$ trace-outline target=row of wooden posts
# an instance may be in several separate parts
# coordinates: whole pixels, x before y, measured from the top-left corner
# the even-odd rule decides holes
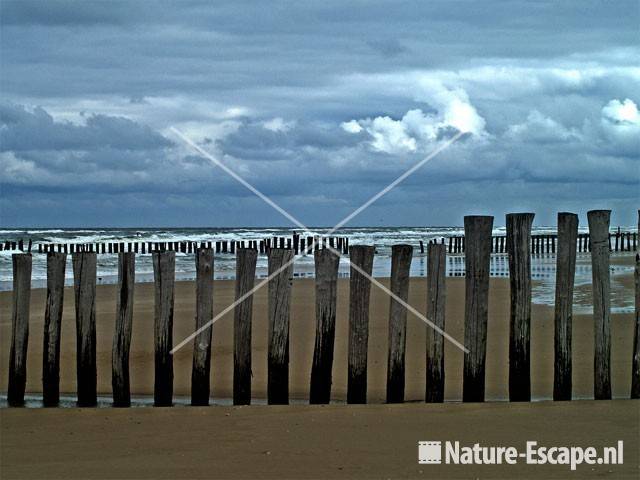
[[[258,250],[260,254],[265,254],[272,248],[292,249],[295,254],[311,252],[315,249],[330,247],[347,255],[349,246],[349,239],[345,237],[305,237],[294,233],[291,237],[272,237],[259,240],[223,240],[201,241],[139,242],[102,242],[82,244],[78,243],[38,243],[34,249],[31,239],[26,243],[22,240],[0,244],[0,250],[17,250],[29,252],[36,249],[38,253],[58,252],[63,253],[92,252],[106,254],[125,253],[139,253],[143,254],[156,252],[171,251],[185,253],[195,253],[197,249],[211,249],[218,253],[226,253],[235,254],[237,249],[249,248]]]
[[[258,250],[260,254],[266,254],[271,248],[283,248],[292,249],[296,255],[329,246],[345,254],[349,254],[349,241],[347,237],[302,237],[294,233],[292,237],[275,237],[259,240],[234,241],[230,240],[153,242],[103,242],[87,244],[67,243],[37,243],[35,250],[39,253],[59,252],[63,253],[90,252],[114,254],[123,252],[144,254],[159,251],[174,251],[184,253],[195,253],[198,248],[214,249],[215,253],[233,253],[240,248],[252,248]],[[609,234],[609,247],[612,252],[637,251],[637,232],[621,232],[619,228],[617,232]],[[531,254],[556,253],[558,235],[531,235]],[[446,247],[448,253],[465,253],[465,236],[451,236],[440,240]],[[0,243],[0,250],[17,250],[31,252],[33,247],[32,241],[17,240]],[[506,253],[506,236],[493,236],[491,240],[491,253]],[[589,234],[577,234],[577,252],[591,252],[591,247]],[[424,241],[419,241],[420,253],[424,253]]]
[[[463,402],[484,401],[489,288],[489,270],[493,220],[492,216],[465,216],[465,285]],[[510,277],[509,400],[528,402],[531,398],[530,359],[531,299],[531,229],[534,213],[507,214],[506,219]],[[271,248],[268,256],[268,404],[286,404],[289,400],[289,325],[294,251],[290,249]],[[558,214],[555,320],[554,400],[570,400],[572,393],[572,310],[578,224],[578,216],[569,212]],[[310,403],[328,403],[331,398],[339,260],[340,252],[329,248],[315,251],[315,300],[316,336],[310,380]],[[610,348],[610,289],[608,236],[610,212],[604,209],[588,212],[592,259],[595,348],[594,367],[594,398],[611,399]],[[351,246],[347,403],[366,403],[370,291],[374,246]],[[77,397],[79,406],[96,406],[96,252],[80,252],[72,254],[77,338]],[[175,251],[153,252],[155,288],[155,366],[154,405],[171,406],[173,395],[173,324]],[[387,377],[387,401],[391,403],[404,401],[406,325],[410,267],[413,249],[409,244],[392,246]],[[236,305],[234,309],[234,351],[233,404],[251,403],[252,300],[258,251],[254,248],[236,249]],[[213,284],[214,250],[202,247],[196,250],[196,313],[193,349],[191,404],[209,405],[212,328],[205,328],[213,320]],[[135,275],[135,253],[119,253],[119,280],[112,357],[113,406],[130,406],[129,355],[132,328]],[[66,254],[51,251],[47,256],[47,302],[45,314],[43,356],[43,398],[47,407],[59,404],[59,357]],[[8,405],[24,405],[31,273],[31,254],[14,254],[12,332],[9,370]],[[438,330],[445,331],[445,279],[446,247],[439,242],[427,245],[428,266],[426,316]],[[442,403],[445,394],[444,337],[433,328],[427,328],[426,383],[425,401]],[[632,373],[632,397],[640,398],[639,261],[636,255],[636,317]]]
[[[619,228],[617,233],[609,233],[608,244],[611,252],[637,251],[637,232],[620,232]],[[554,253],[555,255],[558,239],[558,235],[547,234],[549,235],[531,235],[531,254]],[[448,237],[448,253],[465,253],[465,236]],[[506,236],[493,236],[491,243],[491,253],[507,253],[507,240]],[[590,234],[577,234],[577,252],[591,252]]]

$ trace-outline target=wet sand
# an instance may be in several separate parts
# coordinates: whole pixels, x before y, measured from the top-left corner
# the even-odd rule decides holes
[[[630,400],[557,402],[422,405],[425,387],[425,324],[410,315],[408,321],[406,399],[417,403],[384,406],[389,298],[372,286],[369,356],[369,401],[378,405],[354,406],[227,407],[155,409],[0,409],[2,441],[1,468],[2,478],[252,478],[368,478],[429,477],[556,478],[576,477],[565,466],[438,466],[417,464],[417,440],[454,440],[523,447],[526,440],[538,440],[541,445],[614,445],[620,439],[626,440],[624,466],[580,466],[578,477],[610,475],[612,479],[638,475],[639,402]],[[294,280],[291,326],[291,397],[307,399],[315,329],[313,279]],[[505,399],[508,395],[508,341],[509,279],[491,279],[487,362],[486,399]],[[153,394],[153,285],[136,284],[131,364],[132,394]],[[553,307],[534,305],[532,315],[532,394],[535,399],[551,398],[553,382]],[[590,315],[575,315],[573,333],[573,398],[593,398],[593,323]],[[107,396],[111,393],[111,345],[115,312],[115,286],[105,285],[97,288],[98,391]],[[630,387],[633,314],[613,314],[612,319],[612,385],[614,397],[628,398]],[[213,329],[212,397],[221,400],[232,397],[232,313],[218,321]],[[43,319],[46,291],[32,291],[27,392],[41,392]],[[333,399],[340,401],[346,399],[348,278],[339,281]],[[253,351],[253,396],[266,398],[266,288],[254,300]],[[75,395],[75,337],[73,291],[66,288],[62,336],[61,391]],[[194,330],[195,286],[192,282],[176,283],[174,345]],[[448,278],[446,330],[456,339],[463,339],[464,278]],[[1,292],[0,297],[0,388],[6,392],[10,329],[11,292]],[[446,399],[459,401],[462,389],[462,352],[446,341]],[[189,396],[192,347],[187,345],[175,355],[175,395]],[[234,300],[233,281],[214,282],[215,312],[219,311]],[[425,312],[426,279],[411,278],[410,304]]]

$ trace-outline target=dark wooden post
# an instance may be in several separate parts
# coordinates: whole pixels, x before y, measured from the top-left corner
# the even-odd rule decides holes
[[[354,265],[370,276],[372,271],[374,252],[374,246],[352,246],[350,250],[351,269],[350,276],[349,327],[348,362],[348,376],[347,403],[366,403],[367,391],[367,362],[369,311],[370,290],[371,284],[369,279],[354,267]]]
[[[485,369],[488,311],[489,272],[490,262],[490,246],[493,220],[493,216],[465,216],[464,221],[467,252],[465,258],[465,345],[468,350],[464,357],[463,394],[463,402],[479,402],[484,401],[485,384]]]
[[[170,352],[173,345],[173,321],[174,299],[175,269],[175,251],[166,252],[156,252],[152,253],[153,261],[155,302],[154,319],[155,346],[154,344],[155,357],[154,405],[158,407],[172,405],[173,384],[173,357]]]
[[[29,325],[31,282],[32,260],[31,254],[12,254],[13,282],[12,330],[10,353],[8,386],[7,395],[8,405],[14,407],[23,406],[26,383],[26,368]]]
[[[43,341],[43,403],[46,407],[59,405],[59,368],[61,327],[63,308],[64,285],[66,262],[66,253],[47,253],[47,300],[45,312],[45,317]]]
[[[445,330],[445,311],[446,289],[445,277],[446,265],[446,250],[444,244],[428,244],[427,251],[427,307],[426,311],[428,319],[441,329]],[[427,326],[426,369],[426,387],[425,402],[444,402],[445,371],[444,366],[444,338],[442,334],[430,326]]]
[[[291,295],[293,272],[293,260],[294,256],[292,249],[270,249],[268,260],[268,277],[274,276],[268,282],[268,404],[288,404],[289,388],[289,330]],[[279,274],[274,273],[282,268]]]
[[[81,252],[73,254],[72,259],[74,279],[74,285],[76,320],[77,357],[77,389],[78,407],[88,407],[97,405],[96,378],[96,310],[95,306],[96,286],[96,254],[92,252]]]
[[[191,405],[198,406],[209,406],[210,388],[211,349],[212,333],[211,325],[199,333],[194,339],[191,384]],[[198,248],[195,256],[196,268],[196,309],[195,330],[199,329],[213,320],[213,288],[214,254],[213,250],[209,248]]]
[[[233,387],[234,405],[250,405],[251,397],[251,331],[253,299],[253,295],[250,295],[237,305],[234,310],[234,382]],[[236,263],[236,283],[235,292],[236,301],[253,289],[255,280],[255,273],[257,258],[257,251],[252,249],[244,249],[240,248],[237,252]]]
[[[315,269],[315,301],[316,327],[315,342],[310,387],[310,404],[326,404],[330,402],[334,348],[337,295],[337,283],[339,263],[339,253],[327,249],[314,253]]]
[[[406,307],[391,297],[390,299],[388,334],[388,352],[386,398],[388,403],[400,403],[404,402],[405,382],[405,357],[407,312]],[[392,253],[390,287],[391,291],[403,301],[407,303],[409,290],[409,275],[413,249],[411,245],[392,245]]]
[[[635,261],[634,277],[635,281],[635,325],[632,361],[632,377],[631,398],[635,399],[640,398],[640,255],[636,254]]]
[[[119,253],[118,260],[118,292],[115,325],[112,349],[112,383],[113,407],[130,407],[129,357],[132,329],[134,298],[135,276],[135,253],[128,253]]]
[[[572,312],[576,257],[576,241],[578,229],[578,216],[572,213],[562,212],[558,214],[557,229],[556,287],[555,294],[554,333],[554,389],[553,396],[554,400],[571,400],[572,396]]]
[[[610,266],[609,239],[610,210],[593,210],[588,212],[589,229],[591,249],[593,285],[594,333],[595,346],[594,369],[594,399],[611,399],[610,370],[610,349],[611,345],[610,326],[610,277],[609,270]]]
[[[534,213],[516,213],[506,215],[506,228],[510,278],[510,337],[509,360],[509,393],[510,401],[530,401],[531,397],[530,388],[530,334],[531,312],[531,269],[530,258],[531,228],[534,217]],[[547,248],[549,238],[547,235]]]

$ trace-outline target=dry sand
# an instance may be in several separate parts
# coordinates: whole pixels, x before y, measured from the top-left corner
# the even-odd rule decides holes
[[[575,478],[612,471],[611,478],[638,473],[639,402],[621,401],[540,402],[531,404],[431,405],[422,404],[349,406],[231,407],[152,409],[0,409],[2,438],[1,477],[153,478],[160,477],[278,477],[283,478],[370,477],[506,477]],[[533,439],[547,445],[613,445],[619,439],[626,440],[624,466],[583,466],[576,477],[563,467],[440,467],[416,465],[417,440],[456,440],[523,447],[526,440]],[[307,399],[315,330],[313,278],[294,281],[291,326],[291,397]],[[505,399],[508,395],[508,332],[509,286],[508,279],[491,279],[487,364],[486,399]],[[153,285],[140,283],[136,287],[131,363],[132,392],[135,396],[153,393]],[[534,305],[532,323],[532,397],[551,398],[553,382],[553,307]],[[386,374],[388,296],[372,286],[369,356],[369,402],[384,402]],[[593,398],[593,323],[590,315],[574,316],[573,343],[574,398]],[[614,397],[627,398],[630,390],[633,314],[612,314],[612,384]],[[111,343],[115,313],[115,286],[97,287],[98,391],[110,396]],[[218,321],[213,329],[212,397],[225,400],[232,396],[232,313]],[[409,314],[407,348],[407,401],[421,401],[425,396],[425,325]],[[43,319],[46,291],[33,290],[28,359],[28,392],[41,392]],[[254,299],[253,350],[253,396],[266,398],[266,288]],[[333,399],[345,400],[346,384],[348,279],[339,280]],[[73,290],[66,289],[62,333],[61,392],[75,393],[75,336]],[[195,287],[192,282],[176,283],[174,345],[194,330]],[[464,278],[448,278],[446,330],[456,339],[463,339]],[[6,390],[10,331],[11,292],[1,292],[0,297],[0,389]],[[463,353],[446,341],[446,399],[461,399]],[[189,396],[192,348],[189,344],[175,355],[175,395]],[[220,311],[234,300],[234,284],[230,281],[214,282],[215,311]],[[425,308],[426,279],[411,278],[410,303],[422,312]]]

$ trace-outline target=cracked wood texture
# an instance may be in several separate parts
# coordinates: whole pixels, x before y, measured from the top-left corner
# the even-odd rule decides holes
[[[553,396],[554,400],[571,400],[572,396],[572,312],[574,283],[576,263],[576,245],[578,230],[578,215],[561,211],[558,215],[557,227],[558,233],[557,244],[555,305],[554,318],[554,387]]]
[[[371,282],[367,277],[354,268],[354,264],[371,277],[375,247],[371,246],[351,246],[349,250],[351,263],[350,276],[349,323],[348,366],[347,403],[358,404],[366,403],[367,393],[367,357],[369,329],[369,310]]]
[[[464,225],[466,242],[465,269],[465,295],[464,334],[465,346],[468,350],[464,357],[463,386],[463,402],[483,402],[485,390],[485,374],[488,308],[489,278],[491,243],[493,216],[464,216]]]
[[[275,248],[269,250],[268,259],[268,277],[274,276],[269,281],[268,290],[268,404],[288,404],[289,388],[289,332],[291,297],[293,274],[293,253],[291,249]]]
[[[118,277],[116,314],[114,334],[112,348],[112,381],[113,407],[130,407],[130,391],[129,358],[132,329],[134,298],[135,276],[135,253],[118,253]]]
[[[234,308],[234,365],[233,388],[233,405],[249,405],[251,401],[251,348],[253,295],[249,295]],[[235,295],[236,301],[242,297],[254,288],[256,263],[257,259],[257,250],[253,249],[239,248],[236,254],[236,274]]]
[[[404,402],[405,382],[405,358],[407,311],[406,307],[391,297],[390,301],[388,335],[387,385],[386,395],[387,403],[400,403]],[[409,289],[409,273],[413,250],[412,246],[400,244],[392,246],[392,253],[390,287],[391,292],[406,303],[408,299]]]
[[[510,330],[509,353],[509,401],[531,401],[530,354],[531,322],[531,262],[530,253],[532,223],[534,218],[534,213],[515,213],[506,215],[506,234],[509,268],[510,290]]]
[[[64,284],[67,254],[63,253],[57,253],[49,252],[47,256],[47,293],[43,341],[43,406],[55,406],[59,405],[60,351],[60,344],[64,294]]]
[[[611,339],[610,326],[610,279],[609,272],[610,264],[609,241],[610,210],[593,210],[588,212],[588,219],[591,248],[594,329],[595,354],[594,359],[594,399],[611,399],[610,368]]]
[[[209,405],[210,389],[211,347],[213,326],[209,324],[207,328],[198,333],[194,339],[191,384],[191,404],[195,406],[204,406]],[[196,268],[196,309],[195,330],[199,329],[213,320],[213,289],[214,255],[212,248],[198,248],[195,256]]]
[[[337,296],[337,285],[339,262],[340,257],[338,253],[329,249],[314,251],[315,273],[315,304],[316,326],[315,343],[311,375],[310,404],[326,404],[330,403],[334,351]]]
[[[78,406],[85,407],[95,406],[97,402],[97,396],[96,385],[97,381],[96,360],[96,270],[97,258],[95,252],[81,252],[72,254],[76,318],[77,364],[77,398]]]
[[[12,254],[13,281],[12,330],[9,366],[9,374],[7,396],[8,406],[24,406],[24,397],[26,382],[26,371],[30,305],[32,259],[31,254]]]
[[[444,332],[445,326],[446,281],[445,277],[446,269],[446,246],[443,244],[429,243],[427,247],[427,302],[426,317]],[[442,334],[427,324],[426,341],[426,383],[425,402],[444,402],[445,373],[444,366],[444,338]]]
[[[175,282],[175,251],[156,252],[152,253],[154,276],[155,306],[154,311],[154,334],[155,368],[154,391],[154,406],[171,406],[173,390],[173,357],[170,353],[173,345],[174,286]]]

